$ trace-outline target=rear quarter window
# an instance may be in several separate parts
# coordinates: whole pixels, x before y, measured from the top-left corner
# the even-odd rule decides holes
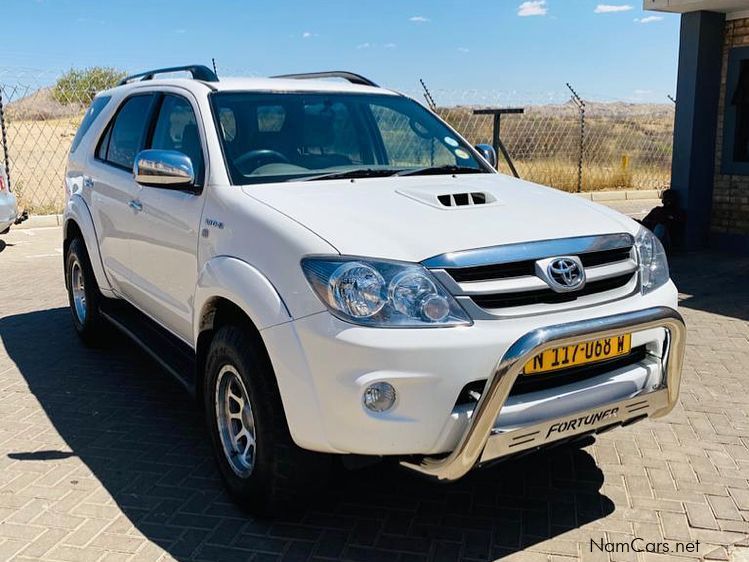
[[[75,135],[71,144],[70,152],[73,153],[77,149],[85,135],[93,123],[112,98],[109,96],[102,96],[95,98],[87,110]]]

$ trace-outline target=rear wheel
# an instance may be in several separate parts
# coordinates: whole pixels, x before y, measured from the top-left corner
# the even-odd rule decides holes
[[[274,373],[264,349],[244,327],[229,325],[219,328],[211,342],[207,357],[203,392],[207,422],[220,474],[231,496],[244,508],[258,513],[279,513],[298,504],[300,500],[320,489],[326,478],[330,464],[330,456],[301,449],[293,442],[286,421]]]
[[[94,346],[102,343],[105,338],[106,326],[98,308],[103,298],[98,288],[83,240],[77,236],[68,247],[65,258],[65,270],[69,304],[74,326],[78,334],[87,345]]]

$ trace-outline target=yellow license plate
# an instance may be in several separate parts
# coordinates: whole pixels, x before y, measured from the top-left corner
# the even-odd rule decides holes
[[[529,375],[554,371],[601,361],[625,355],[631,351],[631,333],[625,335],[578,343],[578,344],[550,349],[533,357],[525,366],[523,373]]]

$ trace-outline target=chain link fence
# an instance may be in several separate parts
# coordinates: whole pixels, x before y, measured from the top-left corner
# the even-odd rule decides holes
[[[501,138],[522,178],[568,191],[584,191],[618,189],[663,189],[669,186],[674,112],[674,104],[644,104],[617,102],[585,102],[585,113],[565,95],[543,97],[553,102],[525,105],[523,114],[503,115],[501,119]],[[63,179],[67,154],[72,140],[92,95],[101,87],[97,81],[60,93],[58,73],[4,73],[0,68],[0,93],[3,102],[12,189],[18,194],[21,207],[33,214],[60,213],[64,200]],[[481,108],[516,105],[508,96],[477,91],[451,92],[437,91],[435,111],[472,143],[492,143],[492,115],[478,115],[473,112]],[[508,165],[500,159],[500,170],[509,173]],[[410,93],[421,99],[421,90]],[[584,115],[585,127],[580,127]]]
[[[0,71],[0,94],[3,102],[6,131],[6,150],[9,161],[10,183],[19,200],[19,206],[34,214],[48,214],[60,212],[63,206],[64,196],[63,180],[67,155],[73,138],[86,108],[87,99],[83,96],[62,98],[55,93],[54,85],[58,77],[56,73],[16,73],[9,75]]]
[[[586,103],[584,128],[581,126],[582,112],[573,102],[562,104],[526,107],[523,114],[501,116],[500,136],[521,178],[568,191],[585,191],[631,189],[666,189],[670,183],[674,110],[673,105],[657,104],[595,103]],[[493,119],[491,115],[475,114],[476,107],[467,106],[439,107],[435,111],[473,144],[481,143],[492,144]],[[509,174],[509,168],[500,155],[500,169]]]

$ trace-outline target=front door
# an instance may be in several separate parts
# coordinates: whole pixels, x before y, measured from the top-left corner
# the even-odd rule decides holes
[[[141,208],[130,247],[134,273],[132,296],[135,305],[187,342],[192,343],[193,300],[198,274],[197,250],[204,199],[201,190],[205,180],[205,167],[204,148],[195,109],[188,98],[172,93],[165,93],[160,97],[151,136],[146,144],[148,148],[180,151],[191,158],[195,172],[197,190],[191,190],[144,186],[140,187],[138,199]]]

